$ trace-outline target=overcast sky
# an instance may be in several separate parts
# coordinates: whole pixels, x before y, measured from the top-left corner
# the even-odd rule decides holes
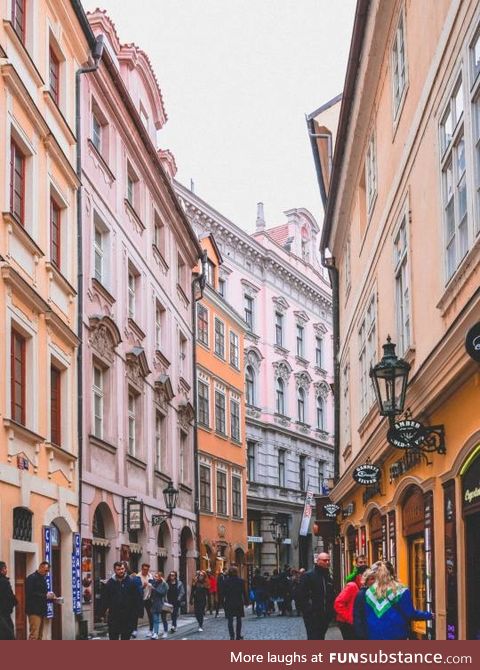
[[[159,146],[172,150],[178,167],[177,179],[188,186],[193,178],[195,192],[223,214],[245,229],[253,230],[256,217],[256,203],[263,200],[267,227],[284,222],[283,210],[305,206],[321,222],[322,210],[305,120],[306,115],[342,91],[356,0],[83,0],[85,10],[106,9],[115,24],[121,43],[134,42],[149,54],[161,88],[169,121],[159,134]]]

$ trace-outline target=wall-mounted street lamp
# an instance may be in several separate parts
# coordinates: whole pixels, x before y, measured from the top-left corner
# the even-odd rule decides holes
[[[168,512],[155,514],[153,515],[151,520],[152,526],[160,525],[164,520],[173,516],[173,511],[177,506],[179,491],[173,486],[173,482],[169,481],[168,485],[163,491],[165,506],[168,510]]]
[[[395,354],[395,345],[388,336],[387,341],[383,346],[384,354],[380,362],[370,369],[370,378],[372,379],[380,415],[388,417],[390,426],[387,435],[387,441],[393,446],[400,449],[416,451],[423,454],[427,460],[426,453],[435,452],[442,454],[446,453],[444,425],[426,426],[412,417],[409,411],[405,412],[405,419],[395,422],[395,417],[404,413],[406,391],[410,369],[410,364]]]

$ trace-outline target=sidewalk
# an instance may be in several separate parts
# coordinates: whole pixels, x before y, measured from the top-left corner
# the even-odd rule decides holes
[[[198,629],[198,624],[193,614],[186,614],[180,616],[177,621],[177,628],[175,633],[168,633],[168,639],[181,639],[187,635],[196,632]],[[148,623],[139,623],[137,631],[137,637],[131,640],[144,640],[151,639],[147,637],[148,630],[149,632]],[[93,640],[108,640],[108,633],[105,626],[105,631],[93,635],[90,639]],[[206,614],[205,616],[204,625],[208,625],[209,620],[215,619],[215,615]],[[161,629],[160,634],[163,634],[163,626],[160,624]],[[170,631],[171,623],[169,619],[169,629]],[[223,613],[218,616],[224,618]]]

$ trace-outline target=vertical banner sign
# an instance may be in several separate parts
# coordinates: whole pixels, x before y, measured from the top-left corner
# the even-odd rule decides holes
[[[426,607],[427,611],[433,611],[434,604],[433,600],[434,586],[433,581],[434,577],[433,550],[433,493],[430,491],[425,493],[424,498],[424,505],[425,527],[424,533],[425,551],[425,593]],[[433,621],[426,621],[426,635],[427,639],[434,639],[434,628]]]
[[[73,533],[72,567],[72,586],[73,608],[73,612],[76,614],[80,614],[82,610],[81,583],[81,548],[80,533]]]
[[[366,527],[362,526],[360,530],[360,546],[361,548],[360,553],[366,556]]]
[[[347,574],[346,570],[346,566],[345,543],[345,537],[342,535],[340,538],[341,563],[341,583],[343,584],[344,581]]]
[[[44,554],[44,558],[43,560],[48,562],[50,566],[49,572],[46,577],[48,591],[52,591],[52,555],[51,534],[51,530],[49,526],[44,526],[43,529]],[[53,618],[54,612],[54,607],[52,601],[48,601],[47,606],[47,618]]]
[[[389,553],[388,558],[394,567],[396,569],[396,530],[395,511],[393,510],[388,513],[388,523],[389,545]]]
[[[387,526],[387,517],[388,516],[384,515],[381,517],[382,529],[382,558],[384,561],[387,557],[387,535],[388,531]]]
[[[445,536],[444,540],[445,552],[445,564],[446,568],[445,577],[446,611],[446,636],[447,640],[454,640],[458,639],[458,601],[457,578],[456,524],[455,481],[456,480],[452,479],[443,484],[444,490],[444,528]]]
[[[305,501],[304,510],[301,524],[299,532],[299,535],[306,536],[308,533],[312,512],[312,509],[314,501],[314,496],[313,491],[308,490],[306,494]]]

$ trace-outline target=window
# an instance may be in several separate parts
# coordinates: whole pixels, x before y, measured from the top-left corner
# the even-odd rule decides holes
[[[198,424],[208,427],[209,425],[209,389],[208,385],[201,381],[198,381],[198,399],[197,397],[198,405]]]
[[[135,175],[129,165],[127,172],[127,191],[126,198],[131,207],[134,208],[136,203],[135,204],[136,198],[136,189],[138,181],[137,177]]]
[[[349,392],[350,370],[349,364],[348,363],[343,367],[341,384],[342,388],[342,397],[343,401],[341,406],[342,414],[341,422],[343,426],[343,437],[345,446],[350,444],[351,440],[350,429],[350,396]]]
[[[297,392],[297,417],[299,422],[305,423],[305,392],[303,388],[299,388]]]
[[[242,517],[241,482],[240,477],[233,475],[232,478],[232,514],[233,518],[238,518],[238,519]]]
[[[157,211],[155,211],[154,218],[154,239],[153,243],[155,248],[159,251],[162,256],[166,256],[166,236],[165,227]]]
[[[281,449],[278,452],[278,485],[281,487],[285,487],[285,450]]]
[[[181,289],[186,295],[187,273],[187,269],[186,264],[182,257],[178,253],[177,258],[177,282]]]
[[[351,286],[351,240],[350,235],[348,235],[345,248],[345,295],[348,296]]]
[[[137,279],[133,271],[130,269],[128,273],[128,318],[135,320],[136,312],[136,283]]]
[[[324,367],[323,366],[323,338],[317,335],[316,340],[316,347],[315,354],[316,366],[320,368]]]
[[[94,366],[93,371],[93,405],[94,423],[93,428],[94,434],[98,439],[103,439],[104,429],[104,374],[102,369],[98,366]]]
[[[179,334],[179,371],[182,376],[185,375],[188,368],[187,363],[187,339],[181,331]]]
[[[50,376],[50,419],[51,429],[50,438],[52,443],[61,446],[61,372],[55,367],[51,365]]]
[[[25,225],[25,164],[26,160],[24,155],[14,140],[12,140],[10,154],[10,210],[13,216],[23,225]]]
[[[297,332],[297,340],[296,353],[298,357],[304,357],[304,330],[303,326],[299,325],[298,324],[296,328]]]
[[[276,410],[278,414],[285,415],[285,409],[284,386],[284,382],[279,376],[276,381]]]
[[[216,432],[225,435],[226,433],[226,410],[225,395],[217,390],[215,392],[215,424]]]
[[[359,353],[360,385],[360,401],[361,417],[365,416],[370,408],[374,398],[372,384],[369,375],[370,368],[374,366],[376,362],[376,303],[375,296],[371,297],[366,313],[359,330]]]
[[[222,358],[225,358],[225,327],[223,322],[216,318],[215,319],[215,353]]]
[[[231,400],[230,404],[231,432],[231,436],[234,441],[240,442],[240,407],[239,403],[235,400]]]
[[[188,455],[187,434],[180,430],[179,460],[179,480],[184,483],[188,483]]]
[[[226,296],[226,280],[223,278],[219,278],[218,283],[218,292],[224,299]]]
[[[477,28],[476,34],[470,46],[470,52],[472,75],[470,80],[475,81],[480,71],[480,29]]]
[[[104,243],[103,234],[99,227],[95,226],[94,231],[94,276],[96,280],[103,284],[105,283],[104,251]]]
[[[210,468],[201,464],[199,467],[200,475],[199,477],[200,481],[200,507],[202,511],[207,512],[211,512],[211,483]]]
[[[157,410],[155,417],[155,466],[158,471],[162,471],[163,443],[164,445],[164,431],[165,419],[162,413]]]
[[[463,89],[462,82],[460,78],[454,89],[442,119],[440,127],[442,156],[442,180],[446,259],[446,276],[448,281],[468,251],[467,185],[466,178],[465,144],[463,122]]]
[[[249,481],[255,481],[255,443],[248,440],[247,445],[247,475]]]
[[[137,395],[129,389],[128,396],[128,453],[132,456],[136,456],[137,449],[136,428],[137,400]]]
[[[141,103],[140,105],[140,117],[144,126],[145,127],[148,132],[149,130],[149,118],[147,113],[145,109]]]
[[[283,347],[283,314],[276,312],[275,315],[275,342],[277,346]]]
[[[376,144],[374,135],[373,133],[368,144],[365,163],[366,184],[367,206],[368,211],[370,212],[374,203],[377,191],[377,176],[376,153]]]
[[[401,103],[406,85],[406,65],[405,50],[404,27],[404,17],[402,11],[396,29],[392,52],[392,72],[393,94],[393,100],[394,118],[396,117]]]
[[[12,539],[16,540],[20,540],[28,542],[32,542],[32,528],[33,512],[27,509],[20,507],[16,507],[13,511],[13,528]]]
[[[61,265],[61,209],[52,197],[50,199],[50,254],[52,263],[60,270]]]
[[[11,335],[11,418],[19,424],[25,425],[26,421],[26,339],[19,333],[12,328]]]
[[[317,427],[317,429],[321,430],[325,430],[325,426],[324,405],[324,401],[322,397],[318,395],[316,402]]]
[[[60,101],[60,61],[51,45],[50,47],[49,54],[49,82],[50,92],[56,104],[59,105]]]
[[[208,311],[206,307],[199,303],[197,303],[197,339],[202,343],[208,346]]]
[[[217,513],[223,515],[227,515],[227,476],[225,472],[221,470],[217,470],[216,474],[217,476]]]
[[[254,406],[255,404],[255,378],[253,369],[251,366],[247,366],[246,371],[246,404]]]
[[[207,284],[213,288],[214,288],[215,284],[215,266],[213,262],[211,260],[207,259],[206,268],[206,280]]]
[[[161,304],[156,300],[155,319],[155,346],[156,350],[161,350],[162,346],[162,340],[163,326],[165,314],[165,310]]]
[[[230,364],[237,369],[239,369],[239,339],[237,334],[230,330]]]
[[[476,214],[473,218],[475,222],[475,235],[480,234],[480,79],[478,75],[480,71],[480,25],[474,39],[470,47],[471,77],[471,81],[475,82],[472,93],[472,111],[471,115],[472,121],[472,130],[474,149],[475,172],[474,179],[476,202]]]
[[[94,112],[92,115],[92,142],[95,147],[100,154],[102,153],[102,125],[100,121]]]
[[[25,44],[26,18],[26,0],[12,0],[12,24],[15,31],[21,42]]]
[[[407,220],[407,216],[404,215],[398,231],[395,237],[394,242],[395,282],[395,299],[396,313],[397,339],[399,355],[404,355],[410,344],[410,316],[409,293],[408,266]]]
[[[305,491],[306,489],[306,456],[304,455],[300,455],[299,460],[299,487],[301,491]]]
[[[250,330],[253,330],[254,322],[254,316],[253,312],[254,308],[254,299],[248,295],[244,295],[244,304],[245,320]]]

